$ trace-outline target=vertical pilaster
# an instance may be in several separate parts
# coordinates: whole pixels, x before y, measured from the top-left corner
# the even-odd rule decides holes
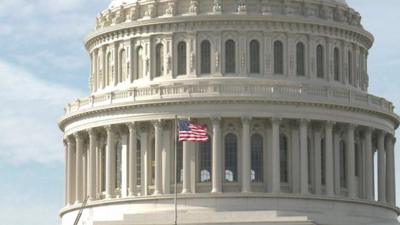
[[[83,137],[79,134],[74,134],[74,135],[76,142],[76,174],[75,179],[76,177],[75,190],[75,204],[80,203],[82,202],[83,184],[83,157],[82,159],[83,151]]]
[[[385,132],[383,131],[379,131],[378,134],[378,200],[382,202],[386,202],[386,173],[385,144]]]
[[[291,133],[292,161],[292,175],[293,173],[292,179],[293,189],[293,193],[300,193],[300,164],[301,166],[300,159],[300,150],[299,131],[298,124],[294,121],[291,127]]]
[[[92,201],[96,199],[96,178],[97,180],[96,171],[96,152],[97,140],[97,136],[94,130],[89,128],[88,132],[89,136],[89,175],[88,190],[89,200]]]
[[[333,143],[333,123],[329,121],[328,121],[325,126],[325,171],[326,189],[326,193],[329,197],[334,195],[334,164]]]
[[[314,150],[315,155],[314,160],[315,160],[314,164],[315,176],[315,194],[317,195],[321,195],[322,193],[321,187],[322,185],[322,173],[321,152],[321,132],[318,126],[315,130],[314,133]]]
[[[136,191],[137,183],[137,132],[135,123],[130,123],[128,124],[129,134],[129,180],[129,196],[131,196],[135,195]]]
[[[191,193],[190,176],[190,164],[191,146],[192,144],[188,142],[183,142],[183,149],[182,156],[183,162],[182,160],[183,172],[182,193]]]
[[[76,168],[75,169],[76,162],[75,164],[76,157],[75,159],[76,143],[74,139],[75,138],[70,137],[68,139],[67,137],[68,155],[68,161],[67,159],[68,165],[67,164],[68,172],[67,184],[68,188],[68,205],[71,205],[75,203],[75,180],[76,172],[75,174]]]
[[[162,177],[163,183],[162,181],[163,189],[163,193],[167,194],[171,193],[170,189],[171,183],[171,135],[174,131],[171,132],[171,129],[175,129],[174,128],[168,125],[164,125],[163,135],[162,156],[162,173],[163,171]]]
[[[212,193],[218,193],[222,192],[222,160],[221,139],[221,124],[220,126],[221,119],[219,118],[211,118],[213,130],[212,149]]]
[[[391,205],[395,205],[396,201],[395,177],[395,164],[394,143],[394,138],[392,135],[388,135],[386,139],[386,148],[387,148],[386,152],[386,156],[387,170],[386,168],[387,174],[387,185],[386,183],[387,191],[387,200]]]
[[[142,196],[147,196],[148,194],[148,187],[149,175],[148,177],[149,172],[148,167],[149,163],[148,156],[149,158],[148,151],[148,132],[147,128],[144,126],[142,127],[141,128],[140,140],[141,146],[141,193]]]
[[[340,164],[340,136],[339,132],[335,132],[334,135],[334,176],[334,180],[335,180],[334,184],[335,194],[340,197],[341,193],[340,174],[340,169],[341,171]]]
[[[125,197],[128,196],[128,144],[129,144],[128,140],[128,136],[127,134],[123,134],[122,136],[121,134],[121,169],[121,176],[120,189],[121,197]]]
[[[301,166],[300,170],[301,184],[301,194],[305,195],[309,194],[308,177],[308,140],[307,142],[308,125],[309,121],[304,119],[303,119],[301,120],[300,121],[300,160]]]
[[[271,122],[272,122],[272,192],[274,193],[278,193],[281,191],[280,184],[280,136],[280,119],[276,118],[273,118]]]
[[[68,176],[69,178],[68,172],[69,174],[68,167],[68,141],[66,140],[63,141],[64,145],[64,157],[65,161],[64,166],[64,205],[68,205]]]
[[[356,180],[355,173],[355,147],[354,134],[355,126],[351,124],[350,123],[347,127],[346,133],[347,139],[346,145],[347,155],[347,169],[346,173],[347,173],[346,179],[347,177],[348,192],[348,196],[351,198],[356,198],[356,187],[355,178]]]
[[[366,160],[365,165],[366,170],[365,173],[365,186],[366,196],[368,200],[374,200],[374,172],[373,163],[374,163],[372,147],[372,131],[374,131],[370,128],[366,128],[364,133],[365,147]]]
[[[251,156],[250,135],[250,123],[251,119],[243,116],[242,121],[242,192],[246,193],[251,191],[250,183],[251,181]]]
[[[115,165],[115,142],[114,131],[111,125],[105,127],[107,134],[106,156],[106,167],[105,165],[106,173],[106,198],[110,198],[114,197],[115,191],[115,174],[116,170]]]
[[[162,132],[161,121],[154,121],[153,124],[155,132],[155,186],[154,195],[162,194]]]

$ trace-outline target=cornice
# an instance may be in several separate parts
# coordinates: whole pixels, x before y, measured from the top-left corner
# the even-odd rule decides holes
[[[234,29],[249,30],[268,32],[278,32],[298,34],[322,35],[347,40],[345,41],[360,43],[368,49],[372,46],[373,38],[371,34],[360,27],[356,27],[344,24],[339,24],[328,21],[317,21],[307,18],[299,18],[275,15],[264,16],[256,15],[202,15],[200,16],[185,16],[169,18],[158,18],[150,20],[146,20],[133,22],[129,22],[101,29],[88,35],[85,40],[85,46],[90,51],[94,48],[102,45],[111,41],[115,41],[129,38],[140,37],[146,34],[150,35],[167,31],[168,33],[187,32],[194,32],[198,30],[221,30],[221,26],[228,30]]]

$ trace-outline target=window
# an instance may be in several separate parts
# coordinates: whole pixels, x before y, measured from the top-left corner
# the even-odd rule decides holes
[[[227,40],[225,44],[225,73],[235,73],[236,71],[236,59],[235,61],[236,56],[235,43],[233,40]]]
[[[137,174],[137,185],[141,185],[141,143],[139,139],[137,141],[137,150],[136,154],[137,158],[135,159],[137,159],[136,163],[138,164],[136,164]]]
[[[260,45],[259,41],[255,40],[252,40],[250,43],[250,73],[257,74],[261,73],[260,72]]]
[[[156,66],[156,70],[155,77],[159,77],[163,75],[164,71],[164,48],[163,44],[160,43],[156,45]]]
[[[281,134],[280,137],[280,181],[283,183],[288,183],[288,143],[287,138],[285,135]]]
[[[259,134],[253,134],[251,138],[251,181],[254,182],[263,182],[263,137]]]
[[[115,164],[116,173],[115,182],[115,188],[119,188],[121,187],[122,177],[122,165],[121,167],[122,161],[122,145],[120,141],[119,140],[117,144],[116,144],[115,161],[116,159]]]
[[[225,181],[228,182],[235,182],[238,180],[237,173],[237,136],[233,134],[227,134],[225,138]]]
[[[177,63],[178,63],[177,67],[178,71],[178,75],[185,75],[187,72],[187,58],[186,47],[186,43],[182,41],[180,42],[179,42],[177,47],[178,49],[177,59],[178,59]]]
[[[209,137],[207,142],[199,144],[199,161],[200,159],[199,166],[199,173],[200,171],[199,177],[199,181],[202,182],[211,182],[211,167],[212,163],[211,159],[212,155],[212,149],[211,138]]]
[[[276,74],[280,74],[280,75],[284,73],[283,68],[283,43],[280,41],[275,41],[274,44],[274,73]]]
[[[143,56],[143,49],[141,46],[137,48],[136,60],[137,64],[137,79],[140,79],[144,77],[144,73]]]
[[[303,43],[299,42],[296,46],[296,68],[297,76],[305,76],[305,47]]]
[[[317,75],[318,78],[324,78],[324,50],[322,46],[323,45],[318,45],[317,48],[316,53]]]
[[[340,66],[339,62],[340,58],[339,53],[339,49],[336,47],[334,50],[334,80],[336,81],[340,81]]]
[[[353,80],[352,67],[353,67],[352,62],[352,55],[351,51],[348,51],[348,78],[349,84],[353,84]]]
[[[112,84],[112,57],[111,53],[108,53],[107,56],[107,68],[106,72],[107,70],[106,77],[106,84],[107,86]]]
[[[202,42],[200,47],[201,49],[201,53],[200,51],[201,57],[201,69],[200,73],[203,74],[207,74],[211,73],[211,45],[209,41],[207,40],[206,40]]]
[[[179,142],[178,139],[176,143],[177,145],[177,171],[176,175],[177,183],[182,183],[183,181],[183,142]]]
[[[339,151],[340,157],[340,186],[343,188],[347,187],[347,176],[346,172],[347,168],[346,159],[346,143],[343,141],[341,141],[340,144],[340,153]]]
[[[119,56],[120,61],[119,74],[120,74],[119,78],[119,82],[123,82],[123,81],[127,80],[128,69],[127,66],[127,58],[126,51],[123,49],[120,53],[120,58]]]

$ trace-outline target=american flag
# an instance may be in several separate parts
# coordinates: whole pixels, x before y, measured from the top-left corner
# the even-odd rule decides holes
[[[208,140],[207,130],[206,128],[196,124],[191,123],[189,120],[178,120],[179,132],[179,142],[187,141],[190,142],[207,142]]]

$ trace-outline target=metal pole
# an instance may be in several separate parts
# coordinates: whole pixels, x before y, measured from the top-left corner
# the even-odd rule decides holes
[[[178,223],[178,212],[177,193],[177,115],[175,115],[174,128],[175,133],[175,137],[174,142],[175,142],[174,149],[174,170],[174,180],[175,184],[174,189],[174,224],[177,225]]]

